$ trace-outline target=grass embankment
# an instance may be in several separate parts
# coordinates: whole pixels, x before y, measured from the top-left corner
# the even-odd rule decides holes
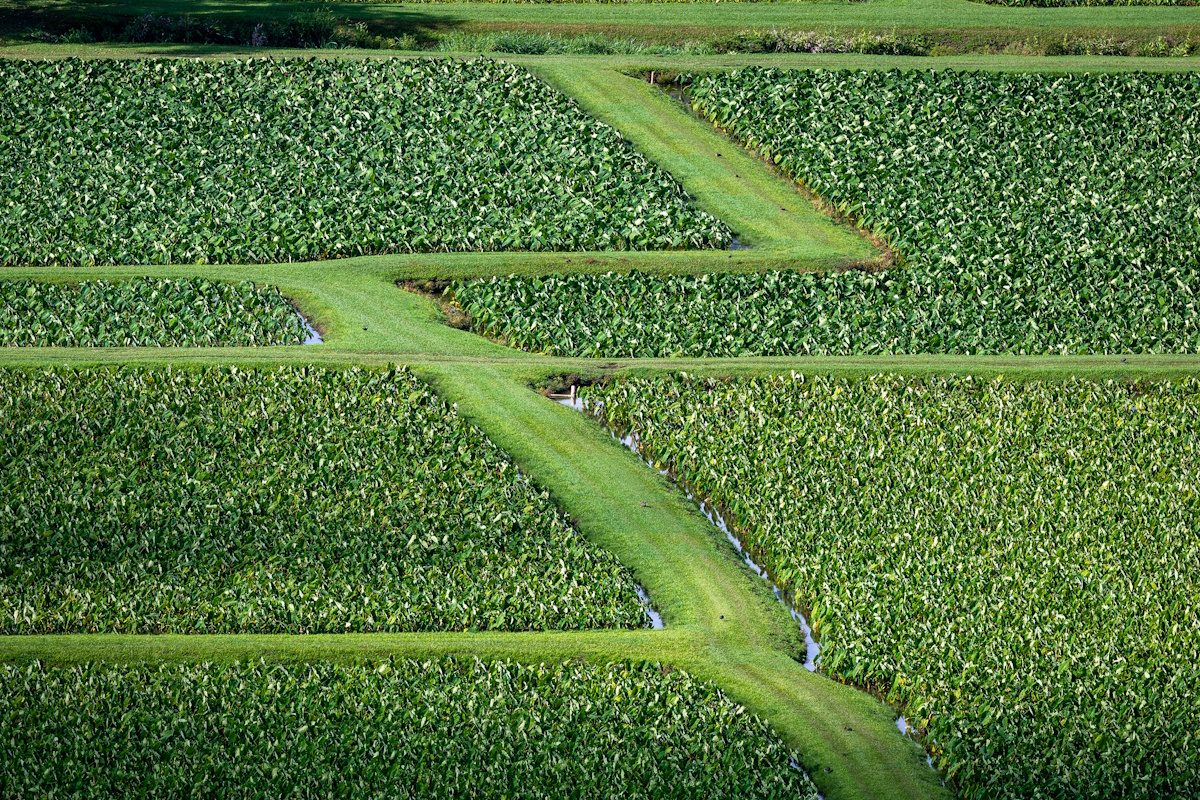
[[[731,226],[743,246],[771,251],[794,263],[855,264],[879,260],[879,252],[847,227],[835,226],[805,197],[758,158],[739,147],[731,147],[728,139],[707,125],[699,123],[680,103],[644,81],[563,61],[536,71],[548,82],[574,97],[585,110],[618,128],[637,147],[683,183],[697,203]]]

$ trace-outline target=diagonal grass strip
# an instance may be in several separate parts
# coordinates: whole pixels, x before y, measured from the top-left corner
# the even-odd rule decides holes
[[[902,262],[888,271],[795,275],[664,277],[647,274],[493,278],[456,284],[455,295],[483,331],[530,350],[558,355],[612,357],[978,353],[1061,354],[1200,352],[1200,78],[1193,74],[1052,75],[1046,74],[785,71],[751,68],[696,78],[691,85],[694,107],[892,245]]]

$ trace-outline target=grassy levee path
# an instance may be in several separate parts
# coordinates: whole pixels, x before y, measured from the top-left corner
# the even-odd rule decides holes
[[[801,652],[797,628],[761,582],[752,582],[748,568],[738,562],[728,544],[678,491],[672,491],[664,479],[576,411],[547,402],[495,368],[439,370],[437,381],[444,393],[541,482],[587,534],[631,566],[658,606],[668,629],[680,628],[692,634],[690,648],[666,658],[724,686],[742,701],[763,712],[803,755],[805,765],[827,797],[936,797],[938,785],[917,747],[897,735],[891,712],[859,692],[807,672],[791,655]]]
[[[531,387],[564,372],[641,374],[680,369],[717,375],[797,371],[860,374],[890,370],[922,374],[964,372],[1026,376],[1175,376],[1200,372],[1200,357],[915,357],[592,360],[547,357],[520,352],[446,325],[436,303],[395,285],[407,278],[637,269],[671,272],[754,270],[777,266],[814,270],[877,258],[879,254],[856,232],[827,220],[783,179],[654,88],[612,70],[613,61],[563,58],[521,59],[672,172],[702,206],[724,219],[752,248],[737,252],[394,255],[329,262],[270,265],[0,269],[0,277],[69,280],[139,276],[191,276],[268,282],[280,286],[325,336],[325,344],[308,347],[248,348],[0,348],[0,365],[36,368],[59,364],[410,364],[550,493],[589,538],[612,551],[633,571],[666,621],[665,630],[508,633],[181,636],[93,635],[0,637],[0,660],[66,663],[91,660],[355,659],[385,655],[506,657],[527,661],[647,659],[675,664],[714,682],[768,721],[798,751],[819,788],[829,800],[948,797],[917,744],[897,733],[892,709],[867,694],[805,670],[797,658],[804,643],[784,608],[684,495],[583,415],[542,397]],[[71,54],[106,57],[112,48],[71,48]],[[1014,61],[993,58],[994,68],[1010,68]],[[1057,68],[1089,68],[1084,59]]]
[[[550,65],[530,64],[546,81],[574,97],[588,113],[618,128],[632,142],[686,186],[699,205],[730,224],[744,245],[765,250],[794,263],[839,266],[847,262],[865,262],[877,259],[880,254],[862,238],[844,227],[835,227],[790,185],[776,176],[761,159],[750,154],[707,125],[699,124],[681,108],[681,104],[647,82],[612,71],[560,60]]]

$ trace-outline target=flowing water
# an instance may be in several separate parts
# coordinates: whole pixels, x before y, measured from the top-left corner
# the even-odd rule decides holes
[[[761,578],[769,582],[777,600],[787,607],[792,617],[799,625],[805,637],[806,651],[805,668],[814,673],[819,666],[820,644],[814,640],[811,629],[804,615],[797,610],[788,593],[777,585],[766,570],[755,562],[720,514],[705,501],[700,501],[699,509],[726,537],[751,570]],[[646,463],[654,468],[653,462],[643,454],[636,435],[631,432],[623,437],[618,437],[614,431],[610,431],[611,435]],[[555,398],[559,403],[586,414],[586,409],[582,400],[577,397]],[[905,717],[900,714],[895,723],[901,735],[916,738],[914,729],[909,726]],[[649,601],[640,585],[637,590],[650,612],[655,628],[662,627],[661,618],[649,606]],[[657,468],[658,472],[672,480],[676,486],[680,486],[668,470]],[[928,766],[936,771],[932,756],[927,754],[926,761]],[[687,498],[695,502],[694,493],[685,489]]]
[[[304,316],[297,311],[297,315],[303,324],[306,330],[306,338],[303,345],[312,345],[324,343],[321,335],[309,322]]]
[[[767,570],[756,563],[724,520],[719,511],[710,507],[706,501],[700,501],[699,506],[700,510],[725,536],[752,571],[761,578],[769,582],[776,599],[787,607],[792,618],[798,623],[805,638],[806,652],[805,668],[814,673],[819,665],[820,644],[813,639],[812,630],[804,615],[796,609],[787,592],[779,587],[772,579]],[[652,462],[643,455],[636,434],[630,433],[623,437],[618,437],[615,432],[610,432],[613,437],[617,439],[646,463],[653,467]],[[557,402],[585,413],[582,399],[558,398]],[[667,469],[657,468],[658,472],[678,484]],[[695,501],[694,495],[688,490],[687,499]]]
[[[638,584],[636,590],[639,598],[642,602],[651,620],[651,627],[654,629],[663,629],[664,625],[661,614],[652,607],[649,596],[644,587]],[[561,397],[555,398],[558,403],[565,405],[579,411],[583,411],[583,407],[582,400],[574,397]]]
[[[639,598],[642,602],[651,620],[651,627],[654,629],[664,629],[664,624],[661,616],[651,605],[650,599],[644,588],[638,583],[636,590]]]
[[[916,739],[916,731],[908,724],[904,715],[900,715],[897,719],[895,724],[902,735]],[[926,759],[927,765],[932,769],[936,770],[933,761],[932,756],[927,754]],[[943,786],[945,785],[943,780]]]

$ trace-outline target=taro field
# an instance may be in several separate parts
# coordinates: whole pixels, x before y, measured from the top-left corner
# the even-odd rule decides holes
[[[1017,39],[1152,36],[1181,43],[1200,22],[1188,8],[1008,9],[956,0],[847,4],[338,4],[312,11],[272,2],[181,11],[165,2],[81,9],[37,0],[6,16],[0,3],[0,797],[686,798],[824,800],[1085,800],[1200,797],[1200,486],[1200,189],[1200,85],[1187,58],[1047,57],[1015,51]],[[452,40],[465,43],[567,36],[588,54],[417,53]],[[855,34],[856,53],[757,52],[745,43],[818,41],[832,27]],[[286,51],[266,33],[303,23],[317,47]],[[962,61],[942,47],[986,38],[993,52]],[[924,41],[920,62],[880,47]],[[129,29],[158,31],[163,41],[120,40]],[[221,25],[246,36],[209,41]]]
[[[56,283],[27,280],[0,281],[0,346],[12,347],[231,346],[303,344],[308,336],[304,320],[278,288],[243,282],[237,284],[204,280],[137,279],[117,282],[99,281]]]
[[[793,798],[816,800],[818,792],[804,773],[792,766],[793,754],[765,725],[712,686],[680,672],[665,673],[658,665],[529,666],[503,661],[385,659],[356,665],[203,664],[59,667],[2,665],[0,786],[19,796],[52,793],[65,785],[85,785],[99,797],[119,794],[128,781],[147,781],[157,794],[187,794],[202,780],[213,793],[352,797],[356,796],[548,798],[564,784],[592,796]]]
[[[590,545],[505,455],[408,371],[325,370],[311,367],[247,370],[230,367],[198,371],[116,369],[3,373],[4,507],[0,515],[0,560],[6,567],[0,599],[0,630],[9,634],[85,632],[267,633],[636,627],[648,624],[631,576],[611,555]]]
[[[732,519],[736,534],[806,611],[821,643],[821,669],[832,676],[872,688],[898,705],[925,736],[939,767],[970,796],[1189,796],[1200,790],[1195,757],[1200,616],[1194,603],[1200,571],[1200,383],[1014,382],[1001,379],[915,379],[889,375],[844,379],[792,374],[788,376],[722,381],[678,377],[622,381],[584,390],[583,401],[609,427],[634,434],[647,456]]]
[[[639,271],[610,275],[503,276],[457,283],[454,296],[482,332],[541,353],[600,357],[1012,353],[1016,354],[1195,353],[1200,349],[1200,80],[1194,73],[1089,75],[892,71],[790,71],[753,67],[733,72],[694,76],[688,85],[692,108],[892,248],[899,264],[895,269],[836,273],[665,276]]]
[[[0,113],[0,265],[56,265],[280,262],[390,253],[515,250],[722,248],[731,236],[724,224],[690,205],[680,185],[604,126],[519,67],[487,61],[79,61],[1,61],[0,78],[7,97]]]

